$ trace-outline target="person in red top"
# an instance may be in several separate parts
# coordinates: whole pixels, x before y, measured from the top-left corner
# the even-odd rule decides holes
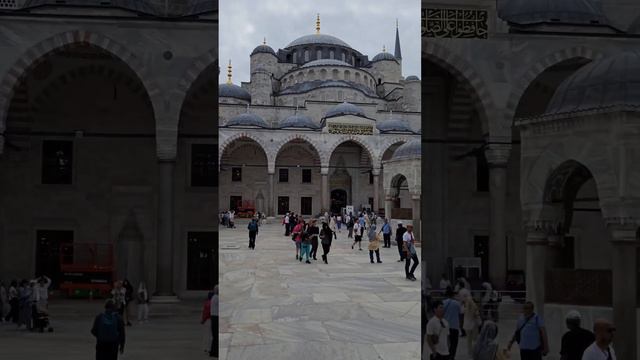
[[[302,237],[304,230],[304,225],[305,225],[304,221],[301,217],[299,221],[299,222],[295,225],[292,231],[292,235],[296,245],[296,260],[298,260],[303,255],[300,253],[301,247]]]
[[[211,291],[208,293],[207,300],[204,302],[201,317],[201,323],[204,327],[203,328],[203,337],[202,341],[203,348],[205,352],[210,352],[210,347],[212,336],[211,327],[208,322],[210,321],[211,315],[211,299],[215,292]]]

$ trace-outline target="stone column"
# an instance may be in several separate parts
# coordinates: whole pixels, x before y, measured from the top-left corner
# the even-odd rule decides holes
[[[421,199],[420,194],[412,194],[412,221],[414,229],[414,236],[417,241],[421,241],[421,219],[420,215]]]
[[[489,277],[496,288],[504,288],[506,278],[507,264],[506,228],[505,223],[506,214],[507,170],[507,164],[511,148],[511,145],[498,145],[490,144],[485,151],[490,170],[490,208],[491,212],[490,217],[491,221],[490,232],[489,259]]]
[[[269,192],[267,197],[268,205],[268,216],[270,216],[275,217],[276,215],[275,203],[276,203],[275,199],[274,182],[274,172],[269,172],[268,175]]]
[[[374,189],[373,200],[373,208],[372,210],[377,214],[380,208],[379,203],[380,195],[379,190],[380,184],[379,186],[380,170],[379,168],[374,168],[372,169],[373,179],[373,185]]]
[[[537,313],[543,315],[544,313],[545,291],[546,257],[546,250],[548,243],[548,236],[546,230],[541,227],[531,227],[527,230],[526,249],[526,292],[527,300],[533,302]]]
[[[321,167],[321,175],[322,179],[321,184],[321,203],[322,213],[329,211],[330,205],[329,183],[328,180],[329,167]]]
[[[156,296],[175,296],[173,289],[173,242],[174,196],[173,192],[174,188],[174,175],[175,161],[171,160],[159,160],[159,182],[158,205],[158,213],[157,254],[156,291]]]
[[[389,194],[385,194],[385,217],[389,219],[391,219],[391,210],[393,206],[393,197]]]
[[[612,221],[607,221],[612,240],[612,284],[613,306],[613,321],[617,330],[615,336],[615,349],[618,359],[637,359],[637,318],[636,314],[637,300],[637,240],[636,233],[638,226],[634,223],[630,223],[616,219]]]

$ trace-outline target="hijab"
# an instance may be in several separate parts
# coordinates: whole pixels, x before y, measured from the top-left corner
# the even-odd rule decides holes
[[[368,237],[369,241],[374,241],[376,236],[376,226],[375,224],[371,224],[368,231]]]
[[[490,321],[486,321],[482,327],[481,331],[475,346],[473,350],[473,360],[494,360],[498,349],[498,345],[496,339],[498,332],[498,327],[494,322]]]

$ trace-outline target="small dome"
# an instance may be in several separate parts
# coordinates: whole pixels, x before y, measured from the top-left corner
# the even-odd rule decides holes
[[[275,56],[276,54],[273,48],[265,44],[262,44],[253,49],[250,55],[252,56],[259,53],[263,53],[270,54]]]
[[[390,120],[385,120],[377,122],[377,129],[382,133],[406,133],[417,134],[417,132],[412,129],[407,121],[402,120],[398,119],[388,119]]]
[[[351,48],[347,43],[336,37],[330,35],[320,34],[312,34],[303,36],[295,40],[288,44],[285,48],[309,44],[322,44],[342,46],[342,47]]]
[[[382,61],[384,60],[397,61],[393,54],[386,52],[380,52],[382,53],[378,53],[372,60],[372,62]]]
[[[633,52],[625,52],[618,55],[591,62],[578,70],[560,85],[548,105],[545,115],[554,115],[587,111],[601,110],[618,106],[640,108],[640,64],[640,54]]]
[[[340,116],[347,115],[351,115],[363,117],[366,117],[363,110],[357,106],[347,102],[342,103],[329,110],[325,115],[325,118]]]
[[[422,155],[421,143],[420,139],[414,139],[398,147],[391,158],[391,160],[401,160],[416,159],[420,159]]]
[[[259,116],[255,114],[249,113],[243,113],[233,118],[226,123],[226,126],[250,126],[264,128],[269,128],[269,125]]]
[[[298,114],[287,117],[279,123],[279,128],[299,128],[318,129],[321,127],[315,123],[310,117],[303,115],[296,115]]]
[[[499,8],[499,16],[506,21],[522,25],[541,23],[554,23],[600,25],[607,25],[609,23],[600,6],[593,0],[508,0]]]
[[[405,80],[406,81],[420,81],[420,80],[417,76],[413,75],[408,76]]]
[[[318,59],[320,60],[315,60],[307,63],[302,66],[302,68],[305,68],[315,66],[344,66],[353,67],[351,64],[344,62],[340,60],[332,59]]]
[[[249,101],[251,100],[251,96],[249,92],[239,86],[233,84],[229,84],[225,83],[226,84],[219,84],[218,93],[218,97],[228,97],[240,99]]]

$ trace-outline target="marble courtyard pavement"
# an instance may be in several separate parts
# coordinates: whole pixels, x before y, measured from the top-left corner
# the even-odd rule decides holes
[[[405,280],[403,263],[397,263],[399,257],[393,241],[391,249],[381,248],[382,264],[370,264],[368,255],[367,242],[363,240],[363,251],[351,250],[351,240],[344,229],[333,242],[328,265],[321,261],[321,246],[318,251],[317,260],[308,265],[295,260],[295,247],[290,238],[283,236],[283,227],[279,224],[266,224],[261,227],[256,242],[256,250],[248,249],[247,221],[237,221],[237,229],[220,229],[220,325],[221,359],[232,360],[297,359],[311,360],[316,359],[391,360],[420,359],[420,266],[415,270],[416,282]]]

